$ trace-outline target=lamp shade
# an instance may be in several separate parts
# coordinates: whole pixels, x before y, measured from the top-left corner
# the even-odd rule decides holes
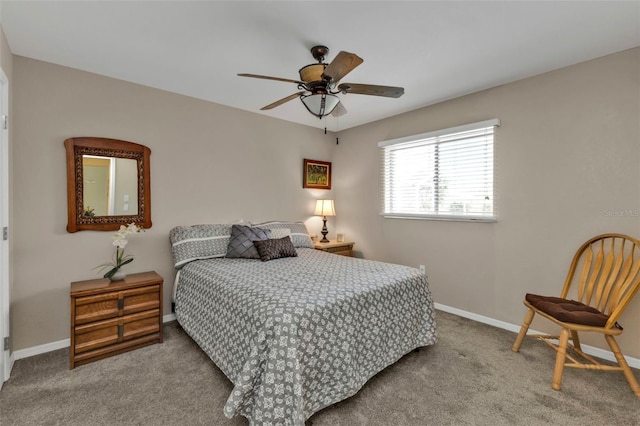
[[[320,118],[331,113],[340,101],[338,97],[334,95],[330,94],[314,94],[306,96],[301,96],[301,100],[310,113]]]
[[[335,216],[334,200],[317,200],[314,215],[321,216]]]

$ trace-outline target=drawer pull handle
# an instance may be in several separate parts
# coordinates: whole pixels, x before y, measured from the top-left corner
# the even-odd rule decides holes
[[[119,326],[118,324],[118,338],[123,337],[124,331],[124,325],[120,324]]]
[[[124,299],[118,299],[118,305],[117,305],[119,310],[125,309],[124,308]]]

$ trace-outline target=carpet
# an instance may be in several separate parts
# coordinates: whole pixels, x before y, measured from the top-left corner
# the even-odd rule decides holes
[[[640,425],[640,399],[634,396],[622,373],[565,369],[562,391],[556,391],[550,388],[555,353],[543,343],[533,339],[525,339],[519,354],[510,350],[516,335],[510,332],[439,311],[437,317],[439,340],[436,345],[412,352],[371,379],[355,396],[318,412],[307,421],[308,426],[341,426],[518,425]],[[192,425],[236,426],[249,424],[243,417],[228,419],[223,415],[223,406],[232,388],[231,383],[176,323],[165,323],[163,344],[153,345],[69,370],[68,348],[16,361],[10,378],[0,392],[0,422],[2,426],[25,425]]]

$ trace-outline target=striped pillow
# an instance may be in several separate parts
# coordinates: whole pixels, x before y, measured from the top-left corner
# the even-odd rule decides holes
[[[172,253],[174,258],[174,267],[179,270],[186,264],[195,260],[221,257],[225,257],[231,233],[232,224],[212,224],[208,225],[177,226],[172,229],[169,235]]]

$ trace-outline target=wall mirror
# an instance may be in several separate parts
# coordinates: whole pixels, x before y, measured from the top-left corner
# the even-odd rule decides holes
[[[76,232],[82,230],[100,230],[107,231],[119,229],[120,225],[134,223],[145,228],[151,228],[150,175],[150,148],[136,143],[114,139],[91,137],[79,137],[65,140],[67,169],[68,220],[67,232]]]

